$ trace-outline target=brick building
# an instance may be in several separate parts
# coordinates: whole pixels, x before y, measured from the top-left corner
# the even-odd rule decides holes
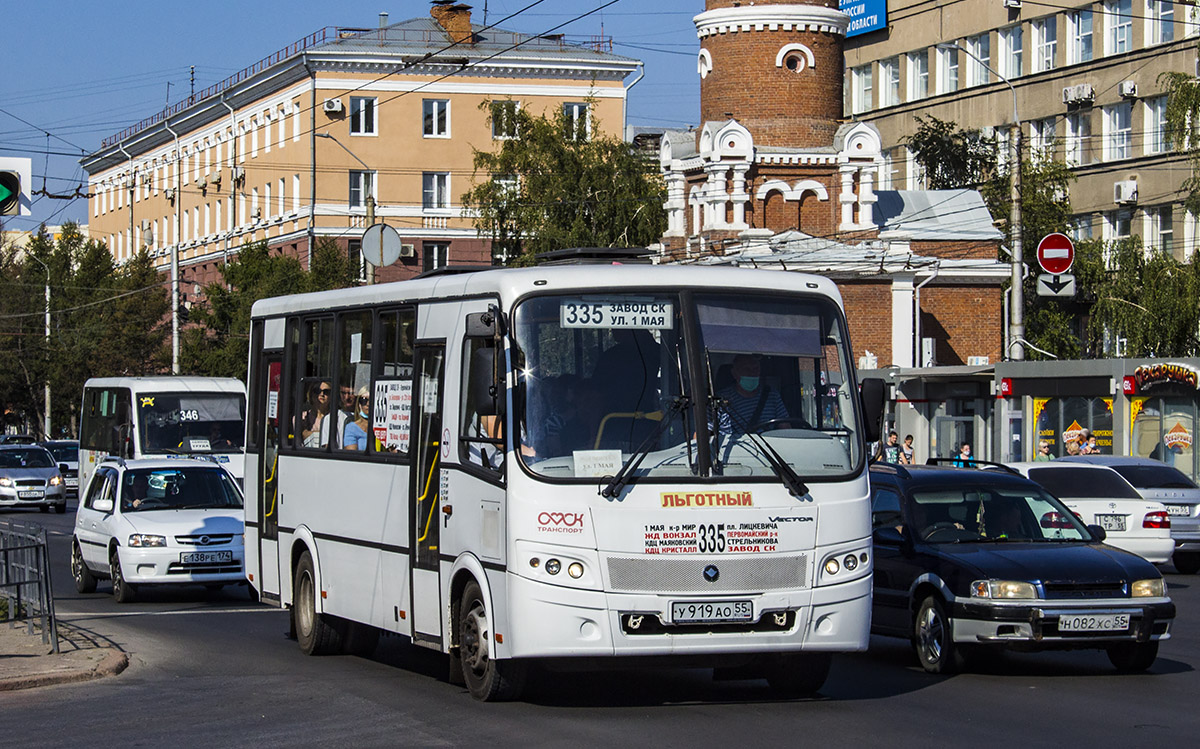
[[[1008,266],[997,261],[1001,236],[976,191],[881,191],[876,188],[884,160],[879,132],[872,124],[843,121],[843,48],[848,19],[834,0],[782,1],[707,0],[705,11],[694,18],[700,43],[697,67],[701,80],[701,124],[696,131],[667,133],[660,146],[660,162],[668,190],[668,229],[662,240],[662,262],[744,265],[819,273],[834,278],[842,291],[856,354],[866,365],[899,366],[993,362],[1001,358],[1003,330],[1002,284],[1009,274]]]

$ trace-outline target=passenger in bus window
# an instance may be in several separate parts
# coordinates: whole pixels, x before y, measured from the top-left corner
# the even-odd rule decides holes
[[[503,462],[503,448],[499,445],[477,441],[469,441],[468,446],[468,462],[487,468],[498,470]],[[467,436],[472,439],[484,438],[501,439],[503,434],[502,422],[500,417],[496,415],[480,416],[476,414],[471,420]]]
[[[328,443],[329,433],[330,402],[332,394],[332,388],[329,382],[322,381],[310,389],[309,400],[305,411],[302,415],[302,427],[301,431],[304,447],[323,447]]]
[[[343,433],[342,446],[346,450],[366,451],[369,430],[369,411],[371,403],[370,394],[367,387],[362,386],[353,401],[354,408],[353,419],[347,422]]]

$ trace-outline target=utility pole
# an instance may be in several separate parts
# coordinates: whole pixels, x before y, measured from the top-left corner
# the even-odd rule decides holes
[[[375,209],[376,205],[373,195],[368,194],[365,201],[366,205],[366,226],[369,227],[375,225]],[[375,281],[375,266],[371,263],[364,260],[363,253],[364,248],[360,246],[360,253],[359,262],[363,262],[366,267],[366,285],[374,285]],[[382,245],[382,235],[379,243]]]
[[[1022,169],[1020,140],[1022,134],[1014,100],[1014,121],[1011,142],[1012,155],[1011,160],[1011,240],[1011,291],[1009,349],[1008,354],[1012,360],[1024,360],[1023,283],[1023,260],[1021,194],[1021,175]]]

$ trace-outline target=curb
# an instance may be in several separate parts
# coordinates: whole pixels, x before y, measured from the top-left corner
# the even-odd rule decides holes
[[[57,673],[46,673],[0,679],[0,692],[11,691],[70,683],[76,683],[119,674],[129,666],[128,654],[108,647],[110,652],[102,658],[100,662],[89,668],[83,668],[72,671]]]

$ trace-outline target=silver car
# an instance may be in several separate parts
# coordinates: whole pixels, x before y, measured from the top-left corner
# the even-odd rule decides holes
[[[1057,460],[1103,465],[1112,468],[1130,483],[1144,499],[1164,503],[1171,520],[1171,536],[1174,541],[1173,564],[1181,574],[1194,574],[1200,570],[1200,488],[1185,474],[1173,467],[1149,458],[1103,455],[1065,456]]]
[[[37,507],[44,513],[52,507],[60,514],[66,512],[66,496],[64,482],[53,456],[45,448],[35,445],[0,445],[0,507]]]

